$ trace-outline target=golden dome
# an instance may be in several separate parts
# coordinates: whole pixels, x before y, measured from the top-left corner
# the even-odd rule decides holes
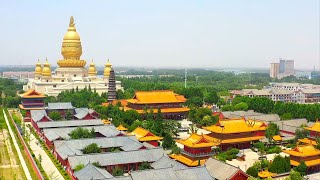
[[[40,62],[38,58],[38,62],[36,64],[35,71],[35,75],[41,75],[42,73],[42,67]]]
[[[45,61],[44,66],[42,70],[42,76],[51,76],[51,70],[50,65],[47,60],[46,58],[46,63]]]
[[[110,76],[111,66],[112,66],[109,60],[109,58],[106,64],[105,63],[104,73],[104,77],[109,77]]]
[[[73,15],[70,18],[69,26],[68,30],[64,36],[62,45],[61,52],[64,58],[63,60],[58,60],[58,65],[61,67],[83,67],[86,65],[86,61],[82,60],[80,60],[80,58],[82,54],[82,48],[79,34],[76,31]]]
[[[88,74],[92,76],[96,76],[97,74],[96,68],[94,62],[93,64],[93,59],[88,70]]]

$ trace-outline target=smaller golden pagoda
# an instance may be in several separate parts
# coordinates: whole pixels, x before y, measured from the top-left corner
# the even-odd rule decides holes
[[[96,76],[97,75],[97,71],[94,63],[93,60],[92,61],[88,70],[89,77],[90,76]]]
[[[47,58],[44,64],[44,66],[42,70],[42,76],[50,77],[51,76],[51,72],[50,63],[49,65]]]
[[[108,58],[106,65],[105,63],[104,73],[104,77],[107,78],[110,76],[110,73],[112,65],[111,64],[109,59]]]

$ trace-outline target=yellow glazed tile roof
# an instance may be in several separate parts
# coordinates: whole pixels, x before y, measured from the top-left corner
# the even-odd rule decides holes
[[[276,135],[271,138],[275,141],[282,141],[282,137],[280,135]]]
[[[215,144],[208,139],[203,135],[199,135],[194,133],[185,140],[177,140],[175,141],[186,146],[194,148],[209,147],[211,147],[215,145]]]
[[[306,138],[302,138],[304,139],[300,139],[297,141],[307,144],[312,144],[314,146],[318,145],[317,144],[317,142],[313,140]]]
[[[318,122],[318,120],[310,127],[305,127],[305,129],[312,131],[320,132],[320,122]]]
[[[122,131],[127,131],[128,129],[121,124],[117,127],[117,130]]]
[[[190,111],[190,109],[186,107],[183,107],[179,108],[169,108],[161,109],[161,113],[166,113],[181,112],[186,112]],[[143,110],[136,110],[139,114],[143,114],[146,112]],[[130,108],[128,108],[130,107],[124,107],[124,111],[131,110],[135,110]],[[153,111],[155,114],[158,113],[158,109],[153,109]]]
[[[126,133],[129,135],[135,135],[138,140],[141,141],[148,141],[161,140],[164,138],[155,135],[153,134],[149,131],[143,128],[139,127],[138,126],[135,130],[130,133]],[[150,134],[149,135],[149,136],[146,135]]]
[[[262,171],[258,173],[258,176],[262,178],[266,178],[275,176],[277,174],[273,173],[272,173],[267,170],[263,171]]]
[[[172,154],[168,156],[188,166],[193,167],[197,166],[199,165],[199,161],[198,160],[194,160],[190,159],[187,157],[180,154]],[[200,164],[201,166],[205,164],[206,160],[207,159],[202,159],[201,161],[200,159]]]
[[[304,157],[320,155],[320,150],[316,149],[313,145],[308,144],[306,145],[300,145],[295,148],[291,150],[284,150],[283,152],[287,153],[288,154],[293,156]],[[320,157],[319,160],[320,162]]]
[[[264,136],[255,136],[251,137],[241,138],[236,138],[232,139],[222,140],[221,144],[222,142],[222,144],[237,143],[243,142],[254,141],[259,140],[264,138]]]
[[[305,163],[308,167],[317,166],[315,165],[320,165],[320,159],[317,159],[313,160],[305,161]],[[299,162],[294,160],[290,160],[290,164],[294,166],[297,166],[301,163]]]
[[[105,124],[111,124],[111,122],[109,120],[105,119],[104,119],[101,121]]]
[[[137,104],[145,104],[164,103],[182,103],[186,101],[186,99],[180,95],[176,94],[172,91],[168,90],[160,90],[156,91],[136,91],[134,96],[132,99],[126,100],[130,103]]]
[[[43,94],[38,92],[33,89],[31,89],[20,95],[22,98],[45,98],[47,97]]]
[[[224,134],[236,133],[247,132],[257,131],[264,130],[266,129],[266,125],[264,122],[256,120],[235,119],[234,119],[230,119],[226,120],[218,120],[220,121],[216,124],[208,127],[202,127],[205,129],[212,132]]]

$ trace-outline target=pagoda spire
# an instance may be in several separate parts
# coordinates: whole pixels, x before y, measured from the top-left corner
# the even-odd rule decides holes
[[[115,74],[113,68],[111,68],[110,73],[108,85],[108,96],[107,101],[110,102],[111,102],[116,99],[116,87]]]

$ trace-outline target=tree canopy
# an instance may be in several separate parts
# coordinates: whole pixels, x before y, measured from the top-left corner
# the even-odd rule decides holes
[[[71,139],[91,138],[94,138],[95,136],[95,130],[93,128],[90,130],[79,127],[71,131],[72,132],[68,135],[72,138]]]

